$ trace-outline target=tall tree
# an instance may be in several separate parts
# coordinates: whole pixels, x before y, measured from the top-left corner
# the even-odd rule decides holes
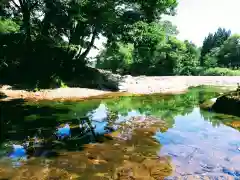
[[[208,53],[214,48],[219,47],[230,37],[231,33],[231,31],[224,28],[218,28],[216,32],[213,34],[214,33],[209,33],[209,35],[204,39],[201,52],[200,64],[203,65],[204,65],[204,56]]]
[[[52,0],[50,3],[48,2],[48,10],[45,14],[44,23],[45,25],[44,32],[49,31],[50,24],[55,26],[56,29],[62,29],[61,33],[68,38],[69,46],[73,45],[78,46],[78,50],[75,59],[85,59],[91,48],[94,47],[94,43],[95,39],[99,37],[100,33],[107,37],[110,42],[114,41],[125,36],[124,32],[131,30],[131,25],[139,21],[143,21],[152,22],[159,18],[163,13],[172,13],[177,4],[177,0],[156,0],[149,2],[134,0],[129,1],[123,0],[113,1],[115,0],[88,0],[84,1],[76,0],[71,0],[65,1],[61,0],[61,5],[58,5],[53,1],[55,5],[53,6]],[[56,18],[53,14],[57,13],[62,15]],[[53,10],[58,7],[61,11]],[[155,15],[150,17],[150,16],[151,13]]]
[[[170,21],[164,20],[166,21],[160,21],[160,23],[163,27],[164,30],[167,36],[174,36],[178,35],[179,31],[178,32],[177,26],[173,25]]]
[[[149,57],[155,49],[159,39],[163,39],[162,31],[156,28],[162,14],[173,14],[174,10],[177,5],[177,0],[155,0],[151,1],[133,0],[4,0],[4,6],[1,6],[11,19],[21,26],[20,35],[25,37],[25,44],[18,42],[19,51],[25,50],[20,57],[8,57],[9,62],[13,59],[20,63],[12,63],[13,70],[19,69],[23,72],[31,72],[34,76],[30,77],[32,82],[39,78],[40,74],[45,77],[43,81],[47,80],[51,77],[64,71],[68,74],[67,78],[76,73],[85,69],[87,56],[92,48],[95,48],[94,41],[102,35],[108,39],[108,47],[112,47],[113,50],[120,44],[121,57],[125,58],[124,63],[131,60],[131,53],[124,52],[128,50],[131,52],[134,45],[134,50],[138,51],[139,61],[146,63],[143,52]],[[44,67],[44,75],[40,72]],[[37,66],[39,71],[33,68]],[[25,74],[26,79],[30,76]]]
[[[41,3],[41,0],[5,0],[5,8],[8,13],[12,13],[13,16],[21,18],[22,22],[22,29],[24,32],[26,36],[26,42],[29,43],[31,42],[31,17],[34,12]]]
[[[218,55],[217,53],[218,59],[218,64],[225,66],[231,66],[229,67],[236,66],[240,67],[240,35],[236,34],[234,34],[226,40],[219,50]]]

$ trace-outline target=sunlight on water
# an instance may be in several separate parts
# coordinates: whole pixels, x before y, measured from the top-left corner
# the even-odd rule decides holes
[[[240,133],[237,125],[240,121],[239,117],[220,115],[199,109],[199,102],[206,100],[214,100],[219,94],[214,90],[202,88],[191,89],[188,93],[180,95],[159,95],[132,97],[115,97],[114,99],[92,100],[81,102],[42,102],[28,106],[23,102],[10,102],[5,104],[2,119],[8,119],[7,123],[1,123],[4,127],[1,140],[0,179],[35,179],[39,180],[56,179],[65,180],[69,179],[92,180],[114,180],[137,179],[149,180],[186,178],[193,179],[203,178],[214,179],[240,179]],[[16,114],[11,113],[14,109]]]
[[[86,115],[90,116],[93,121],[99,121],[99,122],[103,121],[107,119],[107,114],[108,110],[105,104],[100,104],[99,107],[91,112],[90,112]]]
[[[62,127],[59,127],[56,133],[57,137],[61,139],[66,137],[70,136],[71,132],[69,124],[65,124],[64,127],[60,128]]]

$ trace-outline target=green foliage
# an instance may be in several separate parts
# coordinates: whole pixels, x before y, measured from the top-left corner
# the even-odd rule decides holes
[[[122,63],[125,59],[120,51],[120,47],[115,45],[109,46],[106,47],[106,51],[101,53],[100,57],[102,66],[97,65],[97,67],[121,72],[121,73],[138,75],[142,74],[149,75],[221,75],[238,75],[238,71],[234,71],[230,69],[221,69],[220,67],[238,68],[240,64],[239,57],[240,48],[239,43],[240,42],[239,35],[234,35],[230,36],[230,31],[220,28],[213,34],[210,33],[208,37],[205,40],[201,48],[196,47],[193,43],[186,41],[182,42],[175,37],[174,28],[172,25],[167,22],[160,22],[159,24],[142,22],[140,21],[132,25],[125,34],[124,42],[127,42],[133,45],[131,49],[127,48],[125,52],[127,52],[129,63],[125,63],[125,68],[123,68]],[[115,49],[110,53],[105,53],[110,49]],[[117,44],[121,43],[121,38],[120,40]],[[122,44],[121,47],[127,46]]]
[[[187,41],[184,42],[180,41],[172,35],[166,34],[166,26],[162,26],[161,24],[152,23],[150,24],[143,22],[140,22],[133,24],[132,29],[127,32],[125,37],[128,41],[127,45],[122,44],[119,42],[108,47],[102,52],[98,58],[98,62],[96,66],[99,68],[103,68],[113,70],[114,72],[118,70],[123,73],[129,74],[133,74],[162,75],[172,75],[176,74],[183,75],[191,75],[195,73],[195,70],[199,64],[198,61],[200,52],[195,45]],[[129,62],[127,63],[121,63],[123,62]]]
[[[120,70],[123,74],[124,71],[129,72],[131,64],[133,63],[133,46],[134,45],[130,44],[117,43],[115,47],[110,47],[101,52],[101,53],[98,57],[96,66],[99,68],[106,69],[110,69],[114,72],[116,72]]]
[[[233,68],[237,67],[238,68],[240,64],[240,58],[239,54],[240,50],[240,43],[239,45],[240,39],[240,35],[235,34],[231,36],[222,43],[221,46],[213,48],[203,57],[202,58],[204,67],[208,68],[213,67],[224,67]]]
[[[164,30],[167,36],[175,36],[179,34],[179,32],[177,28],[178,27],[174,25],[169,21],[165,21],[167,20],[163,21],[160,21],[160,23]]]
[[[11,33],[18,32],[20,29],[19,25],[15,23],[15,22],[10,19],[4,19],[0,18],[0,33]]]
[[[199,65],[199,61],[200,53],[197,48],[194,44],[188,41],[186,41],[184,42],[186,49],[183,53],[183,57],[182,62],[180,62],[181,65],[179,69],[178,74],[183,75],[196,75],[197,68]]]
[[[209,35],[204,39],[202,48],[201,53],[201,58],[200,61],[202,66],[204,63],[204,56],[208,53],[214,48],[219,47],[230,37],[231,33],[231,31],[229,30],[227,31],[226,29],[222,28],[218,28],[218,30],[214,33],[215,34],[209,33]]]
[[[132,0],[128,1],[124,0],[92,0],[86,0],[82,1],[68,0],[49,1],[45,0],[5,0],[0,5],[1,16],[0,23],[0,70],[2,81],[13,84],[27,82],[35,87],[37,82],[37,88],[48,87],[51,83],[58,87],[67,87],[64,83],[76,79],[83,79],[91,81],[96,79],[87,78],[90,73],[85,65],[89,64],[87,57],[91,49],[95,48],[94,41],[102,35],[108,39],[105,47],[97,58],[96,67],[126,74],[141,75],[197,75],[202,73],[203,69],[222,66],[228,66],[233,67],[239,65],[239,35],[230,36],[231,32],[220,27],[214,34],[210,33],[205,39],[201,48],[197,47],[192,43],[187,41],[181,41],[176,38],[178,32],[177,27],[170,22],[162,20],[160,17],[164,14],[174,15],[177,4],[177,0],[160,0],[148,1]],[[21,74],[21,76],[16,76],[16,74]]]
[[[209,55],[211,54],[206,54],[204,57],[203,62],[204,60],[204,67],[208,68],[212,68],[217,67],[218,63],[218,59],[216,57]]]
[[[219,62],[219,64],[225,66],[229,66],[231,67],[237,65],[239,66],[240,64],[240,35],[235,34],[228,38],[221,47],[218,54]]]
[[[54,86],[52,87],[66,88],[67,88],[67,85],[57,76],[52,76],[51,79],[52,79],[52,83]]]
[[[205,70],[201,75],[212,76],[240,76],[240,70],[232,70],[228,68],[222,68],[219,67],[215,68],[210,68]]]
[[[99,66],[111,67],[114,71],[119,69],[129,72],[135,61],[140,61],[142,65],[147,65],[153,51],[159,43],[164,37],[163,28],[156,23],[162,14],[173,14],[177,4],[176,0],[163,0],[148,1],[104,0],[87,0],[83,1],[63,0],[54,1],[40,0],[6,0],[0,3],[1,14],[0,25],[0,65],[1,77],[7,77],[2,80],[8,83],[16,83],[27,82],[35,86],[37,80],[39,81],[38,88],[50,86],[52,76],[59,77],[63,82],[73,79],[73,77],[82,75],[87,71],[85,68],[88,60],[87,56],[92,48],[95,48],[94,41],[98,38],[100,34],[108,38],[108,43],[103,57],[111,57],[109,61],[98,63]],[[176,29],[169,22],[164,24],[165,30],[169,27],[170,31],[169,34],[176,34]],[[18,78],[13,74],[22,74]],[[65,86],[58,82],[59,86]],[[139,57],[137,60],[134,56]]]

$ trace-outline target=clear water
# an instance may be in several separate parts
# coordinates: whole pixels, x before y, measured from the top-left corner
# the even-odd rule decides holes
[[[214,176],[218,176],[228,174],[236,178],[240,178],[240,135],[239,131],[221,124],[215,128],[210,122],[205,120],[201,113],[199,108],[194,108],[190,114],[183,116],[175,116],[175,122],[174,127],[170,129],[165,133],[157,132],[155,136],[154,136],[163,146],[159,152],[159,154],[164,155],[171,155],[173,163],[176,167],[175,173],[179,176],[184,176],[194,174],[204,174]]]
[[[91,99],[79,102],[53,102],[49,101],[35,102],[25,102],[21,100],[16,100],[8,102],[0,102],[1,108],[1,122],[0,179],[32,178],[39,179],[129,179],[171,179],[184,178],[195,179],[199,178],[218,179],[240,179],[240,117],[228,116],[200,110],[199,104],[206,100],[210,100],[218,96],[224,90],[207,87],[190,88],[186,94],[178,95],[154,95],[131,97],[115,97],[111,99]],[[151,116],[158,120],[149,127],[121,131],[128,128],[126,122],[131,123],[132,117],[142,117],[141,121]],[[121,132],[129,134],[126,139],[119,138]],[[111,123],[109,113],[115,115],[115,121]],[[94,133],[90,131],[89,127],[94,127]],[[111,124],[112,129],[105,128]],[[40,142],[47,142],[43,146]],[[91,124],[87,123],[90,117]],[[164,128],[162,122],[164,120]]]

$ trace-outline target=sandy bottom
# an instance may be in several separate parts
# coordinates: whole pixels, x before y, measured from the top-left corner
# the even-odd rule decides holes
[[[176,93],[183,92],[189,87],[194,86],[205,85],[220,86],[224,86],[237,87],[237,83],[240,83],[240,76],[154,76],[150,77],[142,76],[137,77],[133,77],[133,81],[126,84],[126,92],[122,93],[116,93],[120,95],[139,94],[164,93]],[[2,85],[0,89],[1,92],[8,96],[8,99],[22,98],[25,99],[33,99],[37,100],[44,99],[76,99],[80,100],[95,96],[100,96],[105,95],[110,96],[114,93],[110,91],[97,90],[93,89],[81,88],[65,88],[51,89],[41,90],[37,92],[31,92],[23,90],[12,90],[10,86],[6,85]]]

